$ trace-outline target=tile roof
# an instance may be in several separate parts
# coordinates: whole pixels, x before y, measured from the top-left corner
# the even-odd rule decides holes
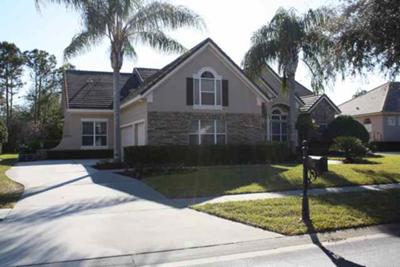
[[[113,72],[86,71],[76,70],[67,70],[65,74],[66,84],[66,99],[67,97],[68,108],[83,109],[112,109],[113,102],[112,79]],[[131,74],[129,73],[121,73],[120,80],[120,85],[126,84]]]
[[[388,82],[376,88],[371,90],[365,94],[345,102],[340,105],[339,106],[343,114],[350,115],[359,115],[372,113],[385,112],[400,112],[400,82]]]
[[[306,96],[302,96],[301,99],[303,101],[304,105],[300,107],[300,110],[303,112],[308,112],[314,105],[322,96],[323,95],[310,95]]]

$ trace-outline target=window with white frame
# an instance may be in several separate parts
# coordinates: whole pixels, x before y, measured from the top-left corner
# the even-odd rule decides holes
[[[189,144],[195,145],[208,144],[226,144],[226,124],[224,120],[193,120],[191,123],[191,131],[189,135]]]
[[[93,120],[87,119],[83,120],[82,121],[82,147],[107,147],[107,121],[105,120]]]
[[[396,118],[395,116],[391,116],[387,118],[387,122],[388,126],[396,126]]]
[[[288,131],[287,114],[283,113],[280,109],[276,109],[272,111],[271,122],[271,139],[272,141],[281,142],[287,142],[288,135]]]
[[[197,74],[193,75],[193,88],[194,92],[193,97],[195,107],[196,106],[222,106],[222,77],[218,75],[215,71],[209,68],[204,68]]]

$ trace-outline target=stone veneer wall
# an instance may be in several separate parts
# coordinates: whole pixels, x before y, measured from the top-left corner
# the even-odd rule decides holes
[[[328,124],[335,119],[336,112],[334,108],[324,100],[322,100],[322,102],[318,104],[315,108],[311,113],[312,120],[313,118],[317,124],[324,123],[324,122]]]
[[[172,112],[148,112],[147,136],[149,145],[159,145],[176,144],[183,145],[189,143],[189,133],[191,129],[191,120],[225,120],[227,127],[227,144],[251,144],[263,142],[265,139],[265,124],[261,114],[240,114],[208,113]]]

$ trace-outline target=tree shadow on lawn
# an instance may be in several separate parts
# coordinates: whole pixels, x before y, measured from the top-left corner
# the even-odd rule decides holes
[[[379,183],[399,183],[400,181],[400,173],[389,172],[381,170],[377,171],[372,169],[363,169],[353,168],[354,171],[371,179],[374,183],[378,184]]]
[[[339,267],[359,267],[363,266],[348,260],[347,260],[339,255],[336,254],[330,250],[325,247],[320,241],[317,234],[316,235],[316,230],[313,225],[312,221],[310,221],[305,223],[308,232],[313,243],[314,244],[320,248],[329,258],[332,262],[334,264]]]

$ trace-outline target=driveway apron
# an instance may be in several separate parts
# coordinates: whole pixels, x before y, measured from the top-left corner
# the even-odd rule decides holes
[[[89,160],[72,161],[41,161],[30,163],[21,163],[6,172],[11,178],[25,185],[25,192],[22,198],[4,221],[0,222],[0,266],[8,266],[55,262],[122,255],[191,248],[241,242],[253,240],[278,237],[280,235],[194,211],[176,204],[138,180],[119,175],[111,171],[99,171],[90,167],[95,163]]]

